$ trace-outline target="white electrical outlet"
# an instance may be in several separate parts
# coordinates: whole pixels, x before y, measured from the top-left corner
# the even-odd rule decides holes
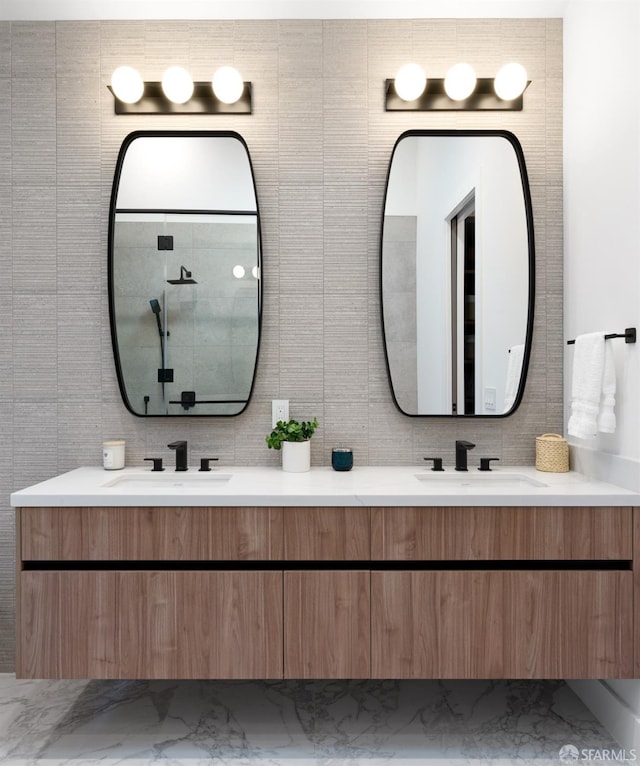
[[[289,400],[272,400],[272,427],[275,427],[278,421],[289,421]]]

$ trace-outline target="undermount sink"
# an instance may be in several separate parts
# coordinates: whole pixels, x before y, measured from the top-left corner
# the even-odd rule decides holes
[[[146,490],[160,486],[164,489],[189,487],[206,488],[225,483],[230,480],[232,474],[227,474],[212,472],[176,472],[172,470],[163,472],[152,472],[119,476],[106,482],[102,486],[106,488],[118,488],[131,490],[140,489]]]
[[[480,473],[463,472],[453,473],[430,471],[426,473],[416,474],[415,477],[421,482],[434,486],[448,486],[452,488],[470,487],[474,489],[540,487],[549,486],[543,482],[524,474],[512,473],[499,473],[495,471],[488,471]]]

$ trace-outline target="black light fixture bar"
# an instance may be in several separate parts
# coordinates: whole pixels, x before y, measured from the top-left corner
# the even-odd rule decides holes
[[[252,83],[245,80],[243,92],[239,100],[231,105],[221,101],[215,96],[210,82],[194,82],[193,96],[184,104],[177,104],[171,101],[165,96],[160,81],[144,82],[144,94],[138,102],[132,104],[123,102],[117,98],[111,86],[107,86],[114,98],[114,108],[115,114],[155,114],[163,115],[176,114],[252,114]]]
[[[523,107],[523,94],[512,100],[502,100],[495,94],[493,78],[478,78],[474,92],[466,100],[456,101],[452,100],[446,93],[444,87],[444,78],[428,78],[425,90],[420,97],[412,101],[405,101],[397,95],[393,79],[386,79],[385,98],[385,111],[521,111]]]

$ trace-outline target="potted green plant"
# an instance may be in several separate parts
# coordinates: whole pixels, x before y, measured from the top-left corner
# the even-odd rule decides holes
[[[310,439],[318,425],[318,421],[315,417],[312,421],[305,421],[299,422],[293,419],[286,421],[278,421],[272,431],[266,438],[266,442],[269,448],[278,450],[282,449],[282,467],[284,471],[293,472],[304,472],[310,470]]]

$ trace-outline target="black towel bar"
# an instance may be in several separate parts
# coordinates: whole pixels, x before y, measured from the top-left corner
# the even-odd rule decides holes
[[[604,339],[607,340],[615,338],[625,338],[625,343],[636,343],[636,327],[626,328],[624,333],[613,333],[604,335]],[[568,340],[567,343],[569,346],[575,344],[575,339],[571,340]]]

